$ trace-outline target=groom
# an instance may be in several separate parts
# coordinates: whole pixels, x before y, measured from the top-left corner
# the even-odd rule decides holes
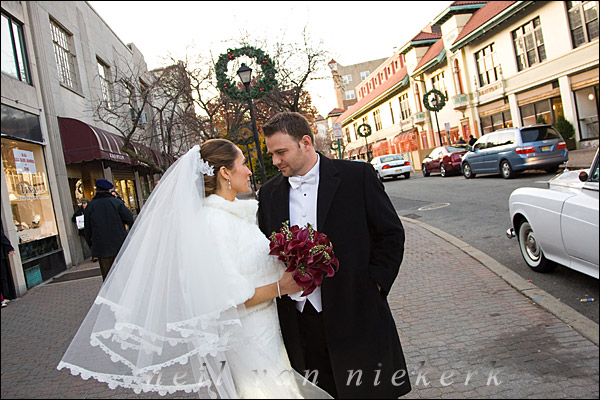
[[[370,164],[329,159],[315,151],[313,135],[308,121],[299,113],[286,112],[275,115],[263,127],[267,148],[281,173],[263,185],[259,192],[258,224],[265,235],[278,231],[284,221],[289,220],[291,225],[304,226],[308,221],[319,231],[328,235],[340,264],[339,271],[331,278],[325,278],[321,287],[305,298],[298,295],[284,296],[278,300],[278,313],[284,342],[293,368],[313,382],[316,374],[316,384],[337,398],[391,398],[407,394],[411,389],[409,378],[395,323],[387,301],[387,296],[396,277],[403,257],[404,229],[389,199]]]

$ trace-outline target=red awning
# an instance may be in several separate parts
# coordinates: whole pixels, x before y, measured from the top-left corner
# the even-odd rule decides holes
[[[63,151],[66,164],[77,163],[95,160],[108,160],[133,165],[144,165],[143,163],[125,153],[121,149],[125,141],[123,137],[85,123],[76,119],[58,117],[59,126],[62,140]],[[137,143],[130,142],[128,147],[137,153],[147,158],[151,159],[159,166],[162,162],[162,157],[157,151],[147,146]]]

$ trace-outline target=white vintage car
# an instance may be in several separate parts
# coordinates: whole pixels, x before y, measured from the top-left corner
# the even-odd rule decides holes
[[[566,170],[548,182],[548,189],[524,187],[514,190],[509,199],[509,209],[512,226],[507,232],[508,238],[517,237],[521,253],[528,266],[536,271],[543,272],[554,270],[556,263],[599,279],[599,152],[597,151],[590,169],[570,171]]]

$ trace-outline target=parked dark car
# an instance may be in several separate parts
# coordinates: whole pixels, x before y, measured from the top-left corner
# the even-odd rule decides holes
[[[424,177],[428,177],[432,173],[440,173],[443,178],[451,174],[460,174],[461,168],[462,156],[471,148],[467,145],[456,144],[451,146],[443,146],[435,148],[423,161],[422,166],[422,172]]]
[[[473,149],[464,155],[462,161],[462,172],[465,178],[470,179],[481,173],[499,173],[506,179],[513,178],[517,172],[534,169],[544,169],[549,173],[556,172],[561,164],[565,163],[568,159],[566,143],[557,131],[550,125],[534,125],[521,128],[507,128],[496,131],[483,136],[474,144]]]

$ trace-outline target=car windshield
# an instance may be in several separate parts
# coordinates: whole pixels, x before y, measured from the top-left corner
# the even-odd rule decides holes
[[[402,160],[404,159],[401,156],[397,155],[390,155],[386,156],[382,156],[380,160],[383,163],[395,161]]]
[[[555,139],[559,139],[561,137],[556,130],[551,127],[533,127],[531,128],[525,128],[521,130],[522,139],[523,143],[539,141]]]
[[[470,148],[469,147],[468,145],[454,145],[452,146],[447,146],[445,147],[448,152],[451,153],[466,151]]]

